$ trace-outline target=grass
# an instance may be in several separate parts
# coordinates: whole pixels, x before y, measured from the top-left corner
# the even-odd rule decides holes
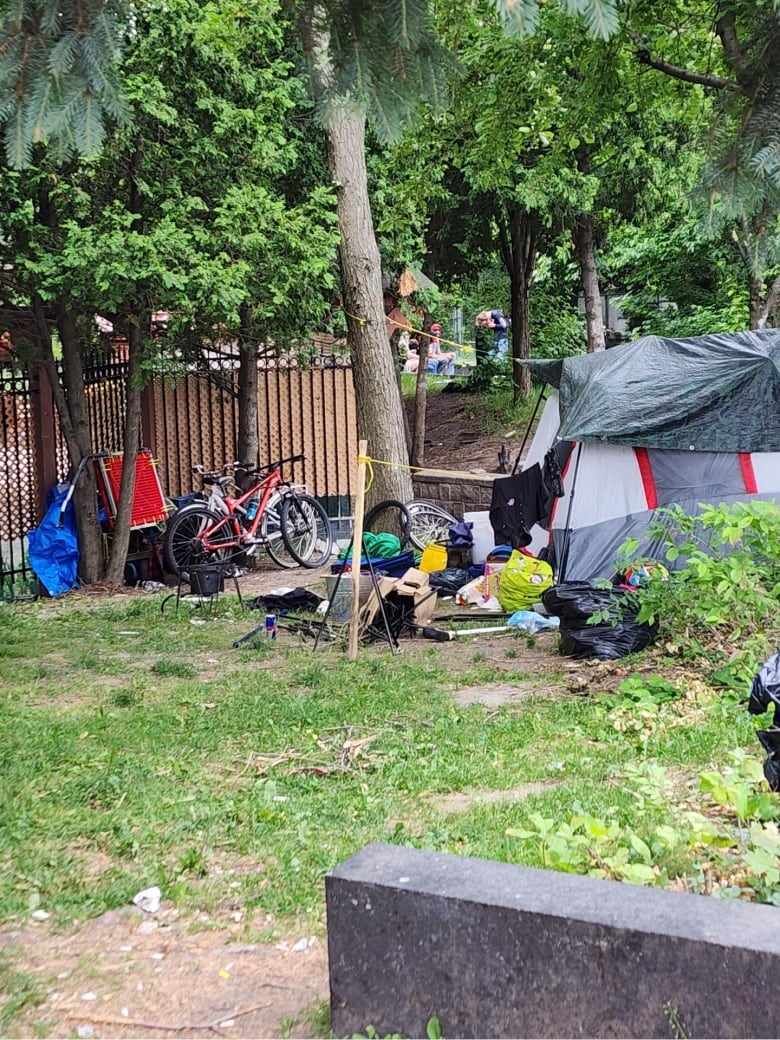
[[[591,672],[586,697],[563,692],[559,657],[530,669],[523,635],[450,661],[445,646],[414,642],[398,657],[382,646],[363,649],[357,662],[348,662],[342,648],[300,649],[282,632],[274,645],[230,647],[256,620],[224,605],[207,625],[191,625],[189,612],[161,616],[156,596],[109,602],[71,600],[0,607],[5,639],[0,651],[0,693],[4,738],[0,744],[0,921],[25,920],[37,907],[49,911],[54,927],[125,905],[139,889],[157,883],[182,913],[242,908],[251,933],[264,938],[286,934],[291,924],[315,931],[324,928],[323,878],[326,872],[369,842],[380,841],[535,865],[545,864],[543,846],[507,836],[507,829],[522,826],[535,814],[564,821],[575,811],[641,829],[635,786],[624,780],[638,762],[657,761],[692,784],[702,769],[723,767],[736,747],[758,758],[753,724],[742,705],[704,688],[693,698],[664,689],[662,703],[636,702],[642,675],[623,696],[608,672]],[[534,679],[539,693],[497,709],[457,705],[450,690],[473,683],[527,684]],[[527,798],[472,802],[461,812],[442,811],[440,798],[455,792],[506,791],[537,784]],[[655,826],[664,811],[646,809],[647,826]]]

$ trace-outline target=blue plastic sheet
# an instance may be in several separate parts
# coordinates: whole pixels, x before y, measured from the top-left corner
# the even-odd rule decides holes
[[[31,566],[36,576],[49,595],[53,597],[66,593],[77,585],[79,553],[74,511],[71,500],[62,512],[62,507],[68,492],[68,487],[58,488],[48,507],[42,523],[28,534],[28,555]]]

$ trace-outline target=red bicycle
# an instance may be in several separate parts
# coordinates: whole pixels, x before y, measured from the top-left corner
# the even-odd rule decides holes
[[[243,464],[233,463],[226,465],[221,473],[206,471],[200,465],[192,469],[201,475],[204,486],[210,489],[208,500],[187,505],[172,516],[166,528],[164,548],[169,565],[177,576],[194,566],[214,561],[227,563],[241,554],[251,554],[261,546],[279,563],[285,566],[284,548],[296,563],[309,568],[319,568],[330,558],[333,542],[331,526],[325,509],[317,500],[282,478],[281,466],[303,460],[306,456],[301,454],[273,463],[262,474]],[[251,485],[236,496],[227,493],[236,487],[234,472],[243,469]]]

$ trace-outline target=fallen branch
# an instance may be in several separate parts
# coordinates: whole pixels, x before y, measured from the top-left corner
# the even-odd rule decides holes
[[[170,1024],[119,1016],[95,1016],[87,1014],[70,1014],[66,1017],[73,1019],[78,1019],[96,1024],[115,1025],[124,1025],[139,1028],[151,1029],[163,1031],[180,1032],[188,1030],[211,1030],[216,1032],[222,1023],[251,1014],[256,1011],[272,1006],[272,1002],[267,1002],[230,1013],[223,1013],[218,1017],[205,1021]]]

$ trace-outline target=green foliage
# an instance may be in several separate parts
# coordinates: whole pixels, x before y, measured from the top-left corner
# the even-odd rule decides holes
[[[668,641],[670,649],[684,657],[703,659],[725,684],[749,681],[778,632],[777,601],[780,590],[780,510],[774,502],[756,501],[724,506],[703,505],[696,517],[685,514],[679,505],[660,510],[651,534],[660,546],[658,558],[676,567],[668,576],[660,569],[651,570],[647,583],[636,594],[640,605],[638,621],[660,621],[662,637]],[[629,540],[622,548],[618,569],[623,569],[636,553],[637,543]]]
[[[129,114],[118,77],[117,58],[123,34],[119,23],[128,15],[125,0],[6,0],[0,6],[0,98],[0,121],[4,126],[4,143],[8,165],[16,170],[30,166],[35,145],[46,144],[59,163],[78,155],[94,157],[99,153],[105,139],[107,118],[121,125],[127,123]]]
[[[732,763],[721,772],[710,770],[700,773],[700,791],[716,810],[703,811],[678,802],[666,770],[653,761],[615,771],[634,797],[642,822],[636,823],[636,813],[626,820],[614,806],[602,818],[576,811],[566,819],[534,812],[527,815],[525,825],[508,827],[506,835],[538,850],[542,865],[553,869],[653,886],[664,886],[681,877],[689,890],[712,890],[713,884],[725,895],[754,898],[762,902],[777,903],[780,866],[776,800],[765,789],[761,766],[740,751],[732,754]]]

